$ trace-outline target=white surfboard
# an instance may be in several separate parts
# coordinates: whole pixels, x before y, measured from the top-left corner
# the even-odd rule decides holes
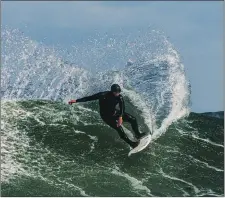
[[[129,157],[130,155],[141,151],[146,148],[151,141],[152,137],[151,139],[151,135],[146,135],[148,136],[145,136],[140,139],[140,142],[137,147],[133,148],[128,154]]]

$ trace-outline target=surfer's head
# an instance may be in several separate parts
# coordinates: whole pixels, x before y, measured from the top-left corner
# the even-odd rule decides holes
[[[113,84],[111,87],[111,93],[112,91],[114,95],[117,96],[120,94],[121,90],[120,86],[117,84]]]

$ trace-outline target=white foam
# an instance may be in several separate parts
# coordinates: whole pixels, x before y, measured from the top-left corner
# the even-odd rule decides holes
[[[75,130],[73,131],[77,134],[87,134],[85,132],[73,129]]]
[[[91,196],[89,195],[80,187],[75,185],[71,182],[69,182],[69,179],[67,179],[61,180],[58,176],[53,173],[53,170],[48,170],[51,171],[50,176],[50,178],[47,177],[43,175],[40,171],[38,172],[32,171],[34,172],[30,172],[29,176],[33,176],[34,178],[38,178],[55,187],[59,188],[61,190],[65,188],[66,185],[66,188],[70,188],[79,192],[81,196]]]
[[[147,187],[143,185],[143,182],[131,176],[126,173],[125,173],[120,170],[119,169],[117,166],[116,168],[112,170],[112,174],[117,175],[123,177],[128,180],[133,188],[139,191],[144,191],[148,194],[146,195],[152,196],[151,191],[151,190],[147,188]]]
[[[206,162],[204,162],[195,158],[194,157],[189,155],[189,158],[193,160],[194,162],[199,163],[203,165],[208,168],[212,169],[219,172],[224,172],[224,170],[220,169],[210,165]]]
[[[198,131],[192,127],[189,126],[189,128],[193,130],[194,131],[189,132],[191,131],[188,131],[186,132],[181,129],[177,127],[176,128],[177,131],[182,135],[190,135],[191,133],[191,136],[195,139],[205,142],[214,146],[215,146],[219,147],[224,148],[224,145],[219,144],[214,142],[207,138],[200,138],[198,135]]]
[[[206,139],[202,138],[199,137],[192,133],[192,137],[199,140],[206,142],[212,145],[224,148],[224,145],[218,144],[212,141],[207,138]]]
[[[95,144],[98,140],[99,139],[95,136],[88,135],[88,136],[93,142],[91,144],[91,148],[89,153],[90,153],[94,150],[95,146]]]
[[[171,176],[163,172],[162,168],[160,168],[159,173],[161,173],[163,177],[164,177],[168,178],[172,180],[179,181],[188,185],[194,190],[195,194],[199,193],[200,191],[196,186],[191,183],[181,179],[174,176]]]
[[[96,136],[89,135],[86,133],[82,131],[76,130],[74,128],[74,132],[77,134],[83,134],[87,135],[90,139],[91,141],[92,139],[92,142],[90,148],[90,152],[88,153],[90,153],[94,150],[95,146],[95,143],[97,143],[98,139]]]
[[[205,197],[208,196],[206,197],[211,196],[220,197],[224,197],[224,194],[219,194],[210,189],[202,189],[200,193],[197,194],[198,197]]]
[[[64,180],[63,181],[59,179],[56,180],[58,181],[62,184],[66,184],[68,188],[69,187],[75,189],[79,191],[81,196],[89,196],[82,188],[75,185]]]

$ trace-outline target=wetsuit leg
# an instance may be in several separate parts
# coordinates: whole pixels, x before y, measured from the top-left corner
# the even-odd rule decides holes
[[[114,117],[110,119],[108,118],[109,119],[101,118],[105,121],[104,122],[117,131],[121,139],[122,139],[127,143],[133,148],[136,147],[138,143],[136,142],[134,142],[129,139],[121,126],[119,127],[117,127],[116,119]]]
[[[138,140],[139,139],[143,136],[145,135],[141,133],[140,132],[138,126],[137,121],[135,117],[125,112],[124,111],[123,120],[124,122],[128,122],[130,123],[133,130],[135,134],[135,136]]]

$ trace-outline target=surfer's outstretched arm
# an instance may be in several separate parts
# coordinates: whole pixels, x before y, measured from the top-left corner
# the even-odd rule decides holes
[[[103,97],[104,93],[105,92],[99,92],[99,93],[89,96],[81,98],[76,100],[76,102],[85,102],[89,101],[96,100],[100,99],[102,95]]]
[[[89,96],[85,97],[75,100],[70,100],[69,103],[70,104],[78,102],[85,102],[90,101],[97,100],[104,96],[107,92],[99,92],[99,93]]]

